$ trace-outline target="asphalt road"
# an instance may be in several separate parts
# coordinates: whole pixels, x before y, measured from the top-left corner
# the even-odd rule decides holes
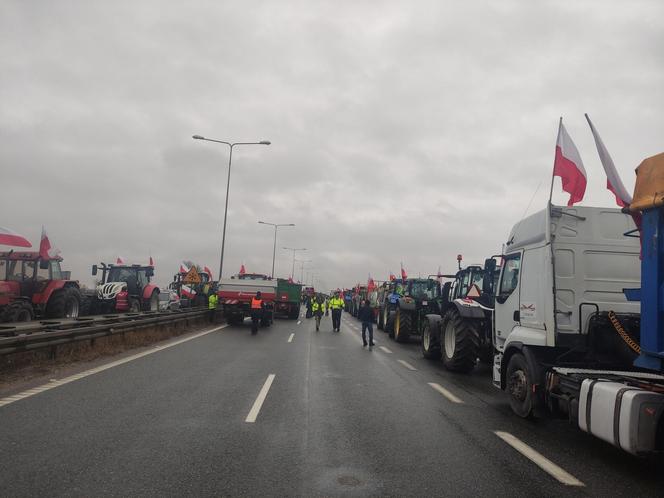
[[[503,395],[492,387],[488,367],[467,375],[456,375],[421,357],[418,343],[398,345],[376,330],[377,347],[363,349],[356,320],[345,314],[340,333],[331,332],[331,319],[324,319],[320,333],[314,330],[313,320],[281,321],[251,337],[248,323],[192,336],[82,374],[0,400],[0,488],[3,496],[575,496],[663,496],[664,482],[660,461],[636,459],[559,421],[523,421],[512,415]],[[507,442],[522,448],[524,455]]]

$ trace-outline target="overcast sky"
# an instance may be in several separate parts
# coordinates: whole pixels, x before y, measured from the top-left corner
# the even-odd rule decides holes
[[[158,283],[168,282],[184,258],[218,270],[228,156],[226,146],[192,140],[193,133],[228,141],[272,140],[272,145],[235,148],[229,200],[225,274],[236,273],[243,262],[249,271],[270,273],[274,231],[256,221],[297,224],[279,231],[278,246],[304,247],[322,289],[366,282],[368,272],[379,281],[398,269],[401,260],[411,276],[453,270],[458,252],[471,264],[499,251],[512,225],[518,222],[534,196],[529,212],[543,208],[547,199],[559,116],[578,146],[589,176],[585,205],[614,206],[583,112],[589,112],[630,191],[634,183],[633,170],[643,158],[664,151],[664,1],[649,1],[353,1],[200,1],[0,1],[0,158],[2,185],[0,224],[25,234],[37,247],[42,223],[77,279],[90,284],[90,264],[122,257],[139,264],[154,256]],[[277,249],[276,274],[287,277],[291,269],[291,253]],[[553,201],[566,202],[558,179]]]

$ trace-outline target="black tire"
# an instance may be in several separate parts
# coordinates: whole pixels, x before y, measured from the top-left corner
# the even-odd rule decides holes
[[[384,330],[384,324],[385,326],[384,319],[384,308],[379,308],[377,327],[378,330]]]
[[[34,319],[33,309],[29,302],[22,301],[16,301],[6,307],[2,316],[2,322],[28,322]]]
[[[480,362],[486,365],[492,365],[494,360],[494,351],[492,346],[486,346],[482,348],[481,347],[478,356]]]
[[[438,323],[426,318],[423,325],[421,347],[423,357],[427,359],[436,360],[440,360],[442,353],[440,343],[440,332],[438,329]]]
[[[388,307],[389,306],[385,306],[382,311],[383,317],[383,323],[384,325],[382,330],[387,333],[388,332],[387,325],[388,320],[390,311]]]
[[[89,295],[82,295],[80,305],[79,312],[79,316],[88,316],[92,314],[93,302],[93,297]]]
[[[534,401],[532,389],[533,383],[533,377],[525,358],[521,353],[515,353],[510,359],[508,363],[506,375],[506,391],[509,397],[511,407],[513,412],[520,417],[525,418],[531,418],[533,413]]]
[[[389,334],[387,335],[391,338],[394,338],[394,326],[396,318],[396,312],[394,311],[389,311],[385,327],[385,332]]]
[[[444,366],[451,371],[464,373],[468,373],[475,367],[478,355],[479,343],[479,334],[473,321],[465,319],[459,315],[456,309],[448,311],[441,328],[441,340],[442,358]]]
[[[138,299],[130,299],[129,302],[129,310],[127,310],[131,313],[139,313],[141,310],[141,305]]]
[[[396,313],[396,317],[394,325],[394,338],[396,342],[404,343],[408,341],[412,332],[413,321],[412,318],[413,318],[411,313],[398,309]]]
[[[64,288],[53,293],[50,298],[46,306],[46,318],[76,318],[79,316],[81,296],[79,290],[75,288]]]
[[[297,319],[299,316],[300,312],[299,305],[292,304],[288,315],[289,319]]]

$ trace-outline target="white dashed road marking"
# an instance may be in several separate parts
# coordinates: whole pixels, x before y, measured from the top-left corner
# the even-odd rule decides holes
[[[524,456],[529,459],[543,470],[560,482],[566,485],[573,486],[585,486],[582,482],[529,446],[511,434],[506,432],[498,431],[493,431],[496,435]]]
[[[262,405],[266,398],[273,381],[275,377],[275,374],[270,374],[267,378],[252,407],[250,411],[245,420],[245,422],[250,423],[254,423],[256,420],[262,406]]]
[[[398,362],[408,369],[412,371],[416,371],[417,369],[407,362],[403,360],[399,359],[396,361]]]
[[[384,346],[379,346],[382,351],[388,354],[392,354],[392,351],[386,347]]]
[[[293,333],[291,333],[289,337],[287,342],[290,343],[291,343],[293,339],[295,334]]]
[[[89,376],[129,362],[178,345],[222,329],[229,325],[222,325],[167,344],[112,362],[59,380],[51,379],[48,383],[11,396],[0,399],[0,407],[4,406],[54,388],[64,385]]]
[[[298,325],[302,323],[301,320],[298,320],[297,325],[298,323]]]
[[[443,387],[439,384],[430,382],[427,384],[437,391],[453,403],[461,404],[465,403],[462,400]]]

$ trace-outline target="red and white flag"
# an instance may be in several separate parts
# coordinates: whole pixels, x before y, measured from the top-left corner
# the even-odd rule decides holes
[[[405,280],[408,278],[405,270],[402,263],[401,264],[401,277],[404,281]]]
[[[375,283],[373,279],[370,274],[368,275],[367,290],[368,292],[372,292],[375,288]]]
[[[124,265],[125,263],[124,259],[120,256],[118,256],[116,260],[116,265]]]
[[[42,230],[40,244],[39,254],[41,259],[49,259],[55,257],[60,251],[52,246],[50,241],[46,230],[44,226],[42,226]]]
[[[0,244],[5,245],[30,248],[32,245],[25,237],[7,228],[0,227]]]
[[[246,270],[244,264],[241,264],[240,270],[239,271],[239,275],[244,275],[246,274]]]
[[[204,272],[208,274],[210,279],[211,281],[213,277],[212,275],[212,271],[208,268],[210,267],[205,266],[204,268]]]
[[[189,269],[187,266],[184,262],[182,262],[179,269],[179,273],[184,273],[184,274],[188,273]]]
[[[149,265],[150,267],[154,267],[155,265],[154,261],[151,255],[149,258]]]
[[[625,207],[632,203],[632,197],[625,187],[617,171],[614,163],[602,140],[590,119],[588,114],[584,114],[587,120],[594,138],[600,159],[607,176],[607,189],[613,193],[616,199],[617,204],[621,207]]]
[[[389,275],[389,280],[391,281],[395,281],[396,279],[396,277],[391,271]]]
[[[578,150],[566,130],[562,122],[561,118],[559,128],[555,152],[553,175],[561,177],[563,190],[571,195],[567,205],[570,206],[581,201],[585,193],[587,182],[587,176]]]

